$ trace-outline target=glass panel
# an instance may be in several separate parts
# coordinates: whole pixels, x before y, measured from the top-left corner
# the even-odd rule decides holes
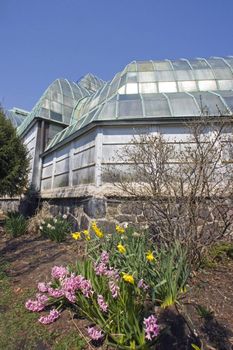
[[[55,112],[51,110],[50,113],[50,115],[51,119],[62,122],[62,114],[58,113]]]
[[[71,97],[65,96],[64,97],[63,103],[68,106],[72,106],[73,108],[74,101]]]
[[[51,110],[55,111],[56,112],[61,114],[62,112],[62,105],[60,103],[54,102],[52,100],[51,105]]]
[[[130,72],[132,73],[128,73],[127,76],[127,82],[130,83],[137,83],[137,73],[135,72]]]
[[[61,175],[55,176],[54,179],[54,188],[61,187],[69,186],[68,185],[69,179],[68,174],[63,174]]]
[[[49,110],[45,108],[41,108],[40,111],[39,115],[42,117],[47,118],[49,118],[50,114],[50,111]]]
[[[218,80],[218,84],[220,89],[225,90],[229,90],[233,89],[233,80]]]
[[[172,61],[173,68],[176,70],[191,70],[191,68],[188,63],[189,62],[187,62],[183,60],[179,60],[175,61]]]
[[[233,79],[233,74],[229,67],[225,67],[227,68],[215,68],[214,71],[215,77],[218,79]]]
[[[125,85],[123,86],[119,89],[118,88],[118,93],[121,94],[125,94]]]
[[[86,168],[74,171],[73,174],[73,184],[75,185],[84,184],[93,183],[94,181],[94,177],[95,171],[94,167],[90,167]]]
[[[130,99],[126,100],[120,100],[118,103],[118,113],[119,117],[133,117],[142,116],[142,105],[141,100],[137,99]],[[120,95],[120,97],[123,96],[136,96],[134,95]],[[137,98],[139,98],[138,94],[137,96],[136,94]]]
[[[233,67],[233,57],[227,57],[223,59],[231,66],[232,69]]]
[[[51,189],[51,178],[46,179],[42,180],[41,186],[43,191],[44,190]]]
[[[63,106],[63,114],[64,116],[68,116],[70,119],[73,110],[74,109],[67,106]]]
[[[139,82],[155,82],[155,73],[153,72],[139,72],[138,75]]]
[[[119,78],[120,80],[119,73],[118,76],[114,78],[114,79],[111,84],[109,89],[108,96],[109,97],[114,93],[115,93],[118,87],[119,83]]]
[[[221,95],[229,108],[233,113],[233,91],[223,91],[218,93],[220,94],[218,95]]]
[[[143,71],[141,72],[146,71],[146,72],[149,71],[153,71],[154,69],[152,63],[148,61],[138,61],[137,63],[138,71]]]
[[[71,90],[69,84],[64,80],[60,80],[61,88],[62,86],[62,91],[63,95],[72,96]]]
[[[82,127],[83,127],[90,123],[94,118],[94,116],[97,110],[96,109],[90,113],[86,116],[84,121],[82,125]]]
[[[156,71],[157,70],[172,70],[172,68],[171,64],[167,61],[153,61],[153,63]]]
[[[225,113],[226,109],[220,98],[217,95],[209,93],[210,92],[195,92],[191,94],[195,97],[195,98],[203,114],[207,114],[209,115],[216,116],[220,115],[220,111],[223,113]]]
[[[127,75],[125,73],[121,78],[119,86],[120,87],[126,84],[126,79]]]
[[[178,83],[178,87],[180,92],[191,91],[197,91],[197,86],[195,81],[179,81]]]
[[[155,79],[158,81],[173,81],[175,80],[174,73],[173,71],[155,71]]]
[[[98,120],[113,119],[117,118],[116,117],[116,102],[107,102],[103,107],[101,112],[98,117]]]
[[[194,75],[192,70],[178,70],[180,71],[175,71],[174,74],[176,78],[176,80],[195,80]]]
[[[206,81],[199,81],[198,84],[200,91],[216,90],[217,90],[217,86],[215,81],[213,80],[208,80]]]
[[[100,95],[99,99],[99,103],[100,103],[106,98],[108,91],[109,87],[109,83],[107,83],[103,89]]]
[[[154,83],[140,83],[139,86],[139,92],[142,93],[156,93],[157,91],[157,85]]]
[[[177,87],[175,82],[161,82],[157,83],[159,84],[159,92],[177,92]]]
[[[138,84],[128,83],[126,86],[126,94],[134,94],[138,93]]]
[[[169,99],[173,115],[174,116],[196,116],[200,115],[200,111],[197,106],[193,98],[190,96],[186,94],[182,93],[177,93],[179,94],[171,94],[167,95]]]
[[[207,58],[207,62],[211,65],[212,68],[226,68],[227,66],[225,62],[220,58],[210,58],[208,60]]]
[[[50,100],[47,99],[43,99],[41,106],[47,109],[50,109]]]
[[[96,105],[98,102],[99,98],[96,99],[95,96],[93,96],[89,103],[89,110],[93,109]]]
[[[197,80],[214,79],[214,76],[210,68],[208,69],[198,69],[194,70],[194,75]]]
[[[171,116],[170,111],[170,109],[167,100],[164,95],[159,94],[153,95],[148,94],[146,95],[142,95],[143,97],[144,105],[145,109],[145,113],[147,117],[152,116],[163,117],[167,117]]]
[[[55,174],[60,174],[66,172],[70,171],[69,170],[69,158],[67,158],[65,159],[60,161],[56,163],[55,168]]]
[[[136,72],[137,71],[137,67],[135,63],[133,62],[134,63],[130,63],[127,67],[127,71],[130,72]]]
[[[192,60],[188,60],[191,65],[193,69],[204,69],[209,68],[209,67],[205,60],[199,59],[190,59]]]

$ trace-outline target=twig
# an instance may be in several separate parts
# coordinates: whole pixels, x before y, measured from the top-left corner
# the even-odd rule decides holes
[[[71,318],[71,320],[75,327],[78,331],[79,333],[84,339],[88,345],[88,348],[92,350],[95,350],[95,348],[91,346],[90,341],[92,340],[90,340],[86,337],[78,326],[75,322],[73,317],[73,313],[72,315],[71,311],[69,311]]]

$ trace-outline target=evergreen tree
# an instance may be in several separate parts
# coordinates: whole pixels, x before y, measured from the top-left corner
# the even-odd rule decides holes
[[[8,195],[12,197],[16,195],[22,194],[26,188],[28,180],[28,174],[29,162],[28,153],[26,148],[19,136],[16,134],[16,130],[13,126],[10,121],[5,118],[4,113],[2,109],[0,109],[0,196]]]

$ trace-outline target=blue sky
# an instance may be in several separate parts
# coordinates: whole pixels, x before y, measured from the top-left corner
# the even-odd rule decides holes
[[[103,79],[108,80],[112,78],[115,73],[123,69],[126,64],[133,60],[176,58],[187,57],[185,58],[233,55],[233,0],[113,0],[0,0],[0,34],[1,38],[0,79],[0,101],[4,108],[11,108],[15,106],[30,110],[50,83],[57,78],[62,77],[75,81],[90,71]]]

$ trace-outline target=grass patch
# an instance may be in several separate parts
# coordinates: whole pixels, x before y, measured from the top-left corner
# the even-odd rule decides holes
[[[0,349],[9,350],[18,350],[39,349],[64,350],[82,350],[85,346],[85,341],[80,338],[76,331],[70,331],[65,334],[61,334],[57,331],[50,332],[47,327],[38,323],[38,313],[32,313],[27,311],[24,305],[26,300],[33,295],[35,295],[35,290],[21,291],[17,286],[12,284],[10,279],[5,272],[8,265],[6,264],[0,263]]]

